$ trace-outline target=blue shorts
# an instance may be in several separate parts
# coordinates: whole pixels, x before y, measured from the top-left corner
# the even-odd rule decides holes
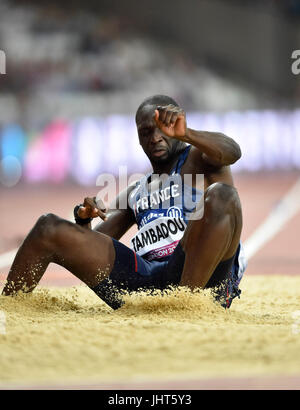
[[[185,261],[185,254],[180,242],[170,257],[159,260],[148,261],[135,253],[135,252],[117,240],[112,238],[115,250],[115,262],[109,277],[104,280],[97,286],[92,289],[101,299],[114,309],[117,309],[123,305],[122,297],[122,293],[145,290],[164,290],[179,285]],[[220,262],[205,287],[214,289],[215,297],[221,304],[224,308],[229,308],[233,299],[241,293],[238,287],[238,279],[237,275],[239,267],[238,264],[239,246],[235,255],[231,258],[225,261]]]

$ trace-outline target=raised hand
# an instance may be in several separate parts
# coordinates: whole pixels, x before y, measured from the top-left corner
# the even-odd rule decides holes
[[[158,127],[166,136],[180,140],[184,141],[186,134],[187,129],[185,112],[180,108],[176,106],[172,105],[165,106],[158,106],[155,110],[154,118]]]

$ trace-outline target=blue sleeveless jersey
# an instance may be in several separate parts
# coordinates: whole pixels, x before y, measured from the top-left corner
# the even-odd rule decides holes
[[[188,221],[192,216],[203,195],[203,189],[197,189],[192,187],[192,181],[180,176],[181,169],[189,153],[191,146],[187,146],[180,155],[176,165],[169,175],[160,178],[150,173],[137,182],[136,186],[129,196],[129,205],[134,213],[138,227],[138,231],[131,241],[131,248],[139,255],[148,260],[161,260],[170,256],[185,232]],[[203,186],[203,176],[199,176],[198,185]]]
[[[137,182],[135,187],[129,196],[129,205],[134,213],[138,227],[138,231],[131,241],[130,247],[133,251],[144,259],[150,261],[164,261],[169,259],[183,235],[187,226],[188,220],[193,219],[199,219],[202,217],[204,208],[204,178],[201,174],[196,182],[196,188],[192,187],[192,183],[191,178],[181,177],[180,174],[181,169],[189,153],[191,147],[189,144],[180,155],[176,165],[170,174],[161,179],[157,178],[152,181],[154,175],[150,173]],[[239,283],[247,266],[247,262],[242,243],[240,242],[237,252],[234,264],[234,274],[236,283]]]

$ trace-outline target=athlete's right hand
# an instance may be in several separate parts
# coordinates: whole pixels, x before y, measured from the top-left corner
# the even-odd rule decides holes
[[[84,200],[83,206],[80,207],[77,212],[79,217],[83,219],[91,218],[95,218],[99,216],[102,220],[106,220],[107,218],[106,213],[107,211],[105,206],[102,200],[101,199],[96,201],[96,197],[92,198],[87,197]]]

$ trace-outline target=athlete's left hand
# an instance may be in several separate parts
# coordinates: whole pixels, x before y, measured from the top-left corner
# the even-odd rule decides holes
[[[166,106],[158,106],[155,110],[154,118],[158,127],[166,136],[180,140],[183,140],[186,135],[187,128],[185,112],[179,107],[172,105],[168,105]]]

